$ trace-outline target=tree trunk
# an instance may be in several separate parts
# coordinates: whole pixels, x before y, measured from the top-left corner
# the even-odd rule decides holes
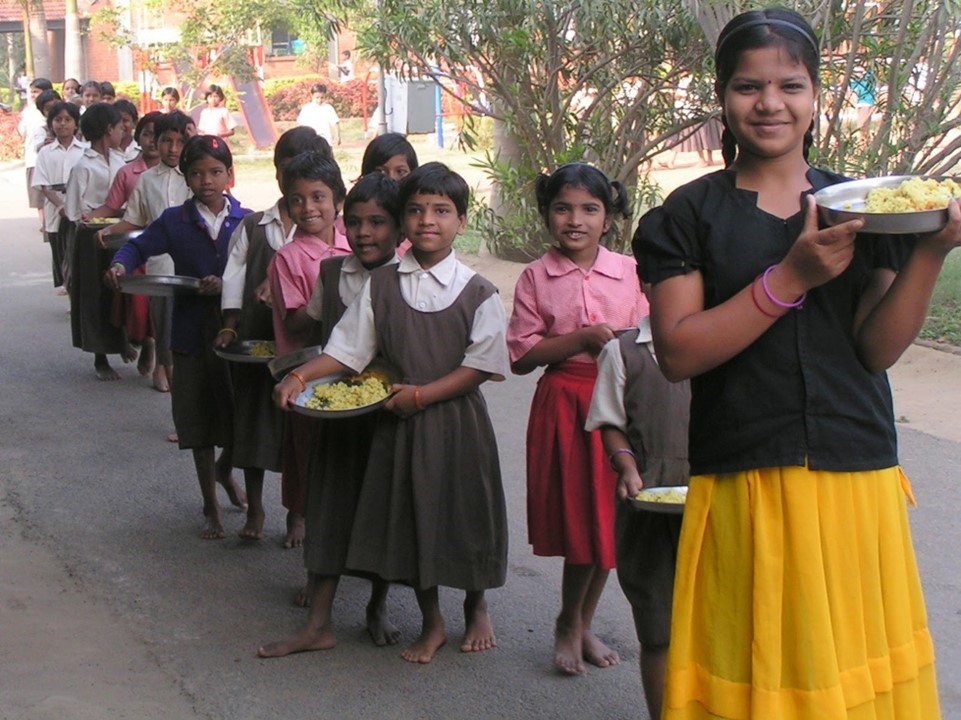
[[[66,0],[65,7],[64,71],[64,78],[82,78],[86,77],[84,56],[77,0]]]
[[[28,74],[32,78],[40,77],[49,79],[51,71],[49,48],[47,38],[47,25],[44,10],[42,4],[39,0],[30,0],[28,9],[29,15],[29,22],[27,30],[30,38],[33,72]]]

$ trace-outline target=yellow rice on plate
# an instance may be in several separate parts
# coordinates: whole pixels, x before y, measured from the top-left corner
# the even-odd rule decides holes
[[[635,497],[636,501],[647,502],[677,504],[684,504],[686,500],[687,487],[681,488],[642,489]]]
[[[940,181],[933,179],[912,178],[902,182],[896,187],[881,187],[870,190],[866,198],[865,212],[886,214],[916,212],[946,208],[951,198],[961,198],[961,185],[952,179],[948,179]]]
[[[304,402],[304,407],[314,410],[335,411],[351,410],[379,402],[389,395],[390,389],[384,376],[378,373],[368,372],[346,378],[330,384],[318,384],[313,387],[313,395]]]

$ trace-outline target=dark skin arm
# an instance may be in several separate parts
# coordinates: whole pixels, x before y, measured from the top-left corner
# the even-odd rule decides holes
[[[599,324],[588,326],[569,334],[543,339],[512,364],[512,370],[518,374],[528,374],[538,367],[558,363],[585,351],[596,358],[607,342],[616,336],[608,324]]]

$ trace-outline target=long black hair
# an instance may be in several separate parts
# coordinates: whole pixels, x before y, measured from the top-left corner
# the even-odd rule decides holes
[[[793,60],[803,65],[809,73],[815,88],[820,87],[819,74],[820,54],[818,38],[810,25],[800,14],[786,8],[773,7],[741,13],[731,20],[720,33],[715,50],[715,66],[716,70],[715,91],[719,100],[723,100],[725,88],[736,69],[740,56],[744,51],[772,47],[783,48]],[[722,136],[722,154],[727,167],[734,162],[737,152],[736,140],[728,126],[726,117],[722,117],[724,128]],[[813,122],[804,137],[803,152],[806,160],[813,142]]]

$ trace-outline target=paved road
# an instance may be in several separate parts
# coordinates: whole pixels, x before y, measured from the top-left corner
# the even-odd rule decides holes
[[[523,486],[523,437],[533,378],[513,378],[485,389],[499,438],[510,512],[511,554],[507,586],[489,595],[500,647],[473,657],[457,652],[460,597],[452,591],[441,594],[452,641],[429,666],[415,667],[400,661],[397,650],[373,648],[362,631],[366,584],[345,578],[335,608],[341,644],[332,651],[263,662],[254,656],[257,644],[295,630],[305,615],[290,602],[303,574],[299,553],[278,548],[283,524],[276,476],[267,481],[269,539],[261,544],[199,541],[199,496],[190,457],[163,440],[170,427],[169,402],[125,366],[120,383],[97,382],[90,357],[70,347],[66,302],[50,288],[47,249],[37,241],[33,223],[10,200],[22,175],[0,175],[0,322],[0,520],[28,540],[0,546],[36,554],[38,568],[52,556],[63,577],[49,577],[48,589],[113,620],[112,636],[87,638],[80,628],[60,633],[56,616],[38,624],[20,605],[0,608],[0,695],[20,702],[0,708],[0,718],[39,718],[59,707],[56,717],[281,718],[645,718],[637,674],[637,646],[626,601],[613,581],[598,611],[597,632],[622,653],[622,665],[578,678],[560,678],[549,667],[552,621],[558,607],[559,561],[532,557],[526,544]],[[961,446],[905,428],[902,432],[903,459],[922,505],[911,514],[938,653],[945,718],[961,719],[961,561],[956,480],[961,461]],[[407,640],[417,635],[419,615],[411,591],[396,587],[391,594],[392,613]],[[47,689],[44,703],[26,696],[13,670]],[[29,666],[17,665],[18,650],[2,639],[6,635],[30,646]],[[128,695],[144,698],[137,711],[121,703],[120,672]],[[228,532],[241,528],[242,515],[227,512]],[[81,665],[91,683],[71,683]],[[84,714],[68,697],[87,697]]]

